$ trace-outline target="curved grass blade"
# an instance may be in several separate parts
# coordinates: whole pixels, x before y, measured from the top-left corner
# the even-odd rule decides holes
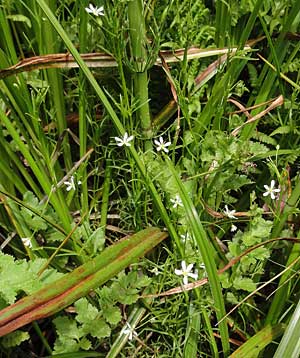
[[[177,188],[185,210],[187,219],[191,227],[202,257],[204,262],[215,306],[216,314],[219,322],[226,315],[225,306],[221,290],[221,287],[214,258],[214,250],[208,239],[197,212],[193,204],[191,199],[185,189],[173,165],[170,160],[166,160],[168,167],[176,180]],[[225,357],[229,352],[229,339],[227,325],[224,319],[219,325],[222,344]]]

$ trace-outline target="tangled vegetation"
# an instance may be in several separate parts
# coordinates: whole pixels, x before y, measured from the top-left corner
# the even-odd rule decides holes
[[[182,0],[94,0],[0,0],[0,7],[0,277],[0,357],[169,357],[298,358],[300,353],[299,338],[300,291],[298,281],[300,237],[298,204],[300,195],[299,156],[300,1],[294,0],[230,0],[226,1]]]

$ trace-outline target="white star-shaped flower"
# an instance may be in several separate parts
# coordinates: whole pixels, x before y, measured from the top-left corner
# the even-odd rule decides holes
[[[128,134],[126,131],[123,138],[116,137],[114,138],[116,142],[117,145],[121,147],[122,146],[124,145],[129,147],[132,144],[128,143],[134,139],[134,136],[128,136]]]
[[[190,277],[196,280],[197,280],[198,276],[197,272],[195,273],[193,273],[191,272],[193,268],[194,264],[190,264],[187,266],[185,261],[182,261],[181,264],[182,269],[175,269],[175,274],[179,276],[182,275],[183,277],[183,283],[184,285],[188,284],[188,277]]]
[[[26,237],[27,238],[21,238],[22,241],[24,245],[25,246],[29,248],[32,248],[32,243],[30,238]]]
[[[128,322],[126,322],[126,324],[128,328],[127,328],[123,330],[123,334],[127,334],[126,335],[128,334],[128,339],[131,340],[132,340],[135,335],[135,337],[138,336],[137,332],[135,331],[134,330]]]
[[[266,185],[264,185],[264,187],[266,190],[266,192],[262,194],[264,195],[262,196],[266,196],[270,195],[273,200],[276,198],[275,194],[273,193],[278,193],[280,192],[280,188],[274,188],[275,184],[275,180],[271,180],[271,182],[270,186]]]
[[[237,219],[234,215],[236,211],[237,210],[229,210],[227,205],[225,205],[225,208],[224,213],[228,218],[233,219]]]
[[[173,204],[173,208],[177,208],[179,206],[183,206],[182,200],[181,199],[179,195],[177,194],[175,197],[175,199],[170,199],[171,203]]]
[[[98,8],[96,5],[95,7],[91,4],[88,5],[90,6],[84,9],[89,13],[94,15],[95,16],[104,16],[104,7],[102,6]]]
[[[236,227],[233,223],[231,226],[231,232],[235,232],[237,229],[237,225]]]
[[[72,190],[76,190],[74,178],[74,176],[71,176],[70,179],[70,181],[65,181],[64,183],[66,186],[66,190],[68,191]],[[81,181],[78,181],[77,185],[78,183],[78,185],[81,184]]]
[[[171,142],[164,142],[163,136],[162,138],[160,135],[159,140],[158,142],[158,140],[154,140],[155,146],[156,144],[156,149],[158,152],[162,150],[163,151],[166,153],[170,152],[169,151],[167,147],[171,145]]]

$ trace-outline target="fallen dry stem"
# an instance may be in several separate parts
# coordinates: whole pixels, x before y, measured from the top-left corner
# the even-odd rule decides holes
[[[260,247],[273,242],[285,240],[287,241],[300,242],[300,239],[293,237],[281,237],[277,238],[271,239],[253,246],[249,248],[242,253],[236,257],[232,259],[223,267],[216,272],[220,275],[236,264],[238,262],[242,259],[241,258],[247,255],[251,252]],[[139,298],[151,298],[168,296],[187,291],[200,287],[208,283],[208,278],[203,278],[203,279],[178,287],[169,290],[158,294],[144,295]]]
[[[234,136],[235,136],[239,133],[240,129],[244,127],[246,125],[254,122],[261,118],[275,108],[283,104],[284,103],[284,99],[282,95],[281,95],[275,99],[271,104],[271,105],[264,110],[253,117],[250,118],[244,123],[240,126],[235,129],[231,134]]]

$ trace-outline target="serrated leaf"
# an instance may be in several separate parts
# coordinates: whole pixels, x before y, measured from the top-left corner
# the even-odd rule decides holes
[[[110,336],[111,330],[100,313],[97,308],[92,305],[86,298],[82,298],[75,303],[76,312],[77,314],[75,318],[77,322],[81,323],[82,331],[85,335],[90,334],[94,337],[101,338]]]
[[[19,260],[15,261],[13,257],[6,254],[0,253],[0,296],[9,304],[13,303],[18,293],[23,292],[29,294],[39,289],[44,286],[44,283],[49,283],[54,281],[62,276],[62,274],[53,269],[49,269],[45,270],[41,277],[38,277],[38,273],[47,260],[39,258],[33,261]]]
[[[78,347],[79,345],[79,349],[88,350],[90,350],[92,346],[92,345],[89,339],[85,337],[83,337],[79,342]]]
[[[141,275],[143,276],[138,277],[137,283],[137,287],[140,288],[149,286],[151,282],[151,278],[150,278],[145,275]]]
[[[115,325],[119,323],[120,322],[122,317],[121,314],[119,307],[115,306],[111,306],[109,307],[105,307],[102,312],[103,316],[106,320],[108,322],[113,325]]]
[[[88,302],[86,298],[81,298],[81,299],[75,302],[76,313],[77,313],[76,317],[76,321],[82,323],[84,323],[95,320],[99,314],[99,312],[96,307],[95,307]]]
[[[253,281],[253,280],[249,278],[237,277],[233,282],[233,287],[238,290],[240,289],[243,290],[250,292],[252,292],[256,289],[256,285]]]
[[[291,132],[292,130],[292,128],[291,127],[287,125],[288,126],[283,126],[279,127],[273,131],[270,135],[271,136],[273,136],[279,134],[287,134]]]
[[[58,354],[72,352],[76,352],[77,350],[78,344],[76,340],[61,337],[55,340],[54,349],[53,353],[55,354]]]
[[[105,321],[103,317],[99,318],[93,322],[93,321],[83,324],[82,328],[86,334],[91,334],[91,336],[95,337],[101,339],[99,338],[109,337],[111,333],[111,329],[110,327]]]
[[[249,148],[251,153],[254,155],[262,154],[265,153],[269,152],[269,148],[266,146],[262,144],[257,142],[252,142],[252,140],[249,144]]]
[[[61,316],[54,319],[53,322],[56,328],[58,336],[61,337],[72,339],[79,341],[80,338],[84,335],[82,329],[78,328],[77,324],[75,320],[67,317],[65,316]]]
[[[2,337],[0,341],[2,346],[5,348],[15,347],[18,346],[24,341],[28,340],[30,337],[28,332],[18,330],[9,334],[4,337]]]
[[[24,203],[35,209],[38,209],[39,205],[39,203],[37,197],[30,191],[28,191],[24,193],[23,198]]]

